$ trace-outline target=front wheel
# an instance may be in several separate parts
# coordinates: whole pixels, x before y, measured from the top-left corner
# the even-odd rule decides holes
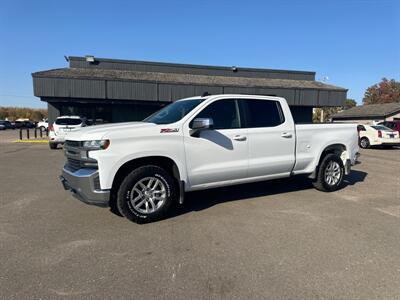
[[[157,166],[144,166],[136,169],[129,174],[123,181],[118,191],[117,202],[117,207],[120,213],[131,221],[138,223],[145,223],[165,218],[171,206],[176,199],[178,194],[176,184],[172,176],[162,168]]]
[[[315,188],[321,191],[330,192],[335,191],[339,189],[342,183],[344,175],[344,166],[342,161],[340,157],[335,154],[327,154],[322,160],[318,168],[317,176],[313,184]]]

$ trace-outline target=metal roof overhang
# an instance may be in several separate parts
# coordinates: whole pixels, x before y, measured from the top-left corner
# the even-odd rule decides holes
[[[215,76],[151,72],[143,72],[119,70],[74,68],[65,68],[33,73],[34,95],[40,97],[44,100],[50,98],[57,102],[57,98],[86,99],[106,100],[164,101],[169,102],[181,98],[200,95],[207,91],[211,94],[235,93],[242,94],[269,95],[284,97],[290,105],[309,106],[342,106],[346,98],[347,90],[342,88],[315,81],[283,79]]]

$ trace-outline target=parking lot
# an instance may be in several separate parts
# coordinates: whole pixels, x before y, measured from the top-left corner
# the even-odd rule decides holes
[[[12,143],[18,132],[8,131],[0,134],[0,299],[105,298],[190,299],[400,299],[400,149],[372,149],[361,151],[360,164],[355,166],[351,175],[346,178],[345,187],[338,192],[324,193],[314,190],[307,179],[299,178],[258,183],[192,193],[188,194],[185,203],[169,219],[139,226],[104,209],[83,204],[62,189],[57,177],[64,162],[62,150],[50,150],[47,144],[26,144]]]

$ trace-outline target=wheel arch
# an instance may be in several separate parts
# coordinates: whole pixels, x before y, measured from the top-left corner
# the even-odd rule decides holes
[[[321,162],[326,155],[331,154],[335,154],[339,156],[342,160],[343,161],[343,165],[345,165],[348,158],[347,149],[346,145],[345,145],[341,143],[335,143],[325,146],[319,155],[317,161],[316,159],[316,164],[314,170],[310,175],[309,177],[312,178],[316,178],[316,175]]]
[[[330,153],[336,154],[340,157],[343,153],[343,152],[347,151],[347,149],[346,145],[339,143],[335,143],[337,144],[332,144],[325,147],[321,153],[319,158],[318,163],[320,163],[324,156]]]
[[[165,156],[144,156],[146,157],[141,157],[130,160],[121,165],[118,169],[113,179],[112,190],[116,191],[123,180],[126,176],[128,174],[133,170],[142,166],[149,165],[153,165],[161,167],[169,173],[176,179],[178,183],[182,180],[182,172],[180,172],[178,165],[172,158]]]

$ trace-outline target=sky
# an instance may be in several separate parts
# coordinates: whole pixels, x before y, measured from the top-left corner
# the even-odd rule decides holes
[[[360,105],[366,88],[380,81],[384,77],[400,80],[400,0],[327,0],[215,1],[119,1],[90,1],[0,0],[0,106],[46,107],[46,103],[33,96],[31,72],[69,66],[63,56],[82,56],[90,54],[100,58],[109,58],[229,66],[315,71],[317,80],[325,79],[327,83],[348,88],[348,98],[354,98]]]

